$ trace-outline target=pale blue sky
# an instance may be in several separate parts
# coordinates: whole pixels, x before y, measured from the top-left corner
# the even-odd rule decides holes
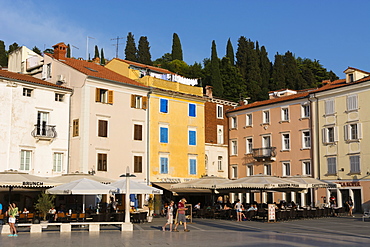
[[[182,45],[185,63],[192,64],[210,57],[212,40],[216,40],[218,56],[222,58],[225,54],[227,39],[231,39],[236,54],[238,37],[243,36],[265,46],[272,62],[277,52],[282,54],[289,50],[300,57],[320,60],[324,67],[335,72],[340,78],[344,78],[343,71],[349,66],[370,72],[370,24],[370,1],[364,0],[209,0],[149,0],[133,1],[123,0],[119,1],[107,0],[103,1],[93,0],[36,1],[0,0],[0,40],[4,40],[7,47],[14,42],[31,48],[36,45],[42,50],[60,42],[73,45],[80,49],[72,49],[73,57],[86,57],[86,43],[87,36],[95,38],[89,40],[89,52],[93,57],[95,44],[104,49],[105,58],[115,57],[115,41],[110,39],[121,37],[118,56],[123,59],[126,39],[128,32],[133,32],[136,43],[141,36],[147,36],[151,47],[152,60],[161,57],[164,53],[171,52],[172,36],[175,31],[179,35]]]

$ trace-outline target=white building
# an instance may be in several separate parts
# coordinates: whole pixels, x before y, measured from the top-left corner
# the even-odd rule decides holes
[[[27,75],[0,70],[0,102],[1,106],[0,117],[0,171],[15,170],[46,177],[60,175],[68,172],[69,117],[70,99],[72,90],[63,86],[56,85]]]

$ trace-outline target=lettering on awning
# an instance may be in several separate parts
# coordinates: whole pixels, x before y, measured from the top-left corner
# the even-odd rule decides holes
[[[44,185],[43,182],[28,181],[25,181],[21,184],[24,186],[42,186]]]

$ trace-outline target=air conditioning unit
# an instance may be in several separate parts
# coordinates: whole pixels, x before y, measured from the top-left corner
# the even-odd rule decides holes
[[[57,75],[57,81],[63,83],[65,83],[66,82],[65,77],[64,75]]]

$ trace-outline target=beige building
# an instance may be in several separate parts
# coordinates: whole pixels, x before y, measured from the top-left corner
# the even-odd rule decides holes
[[[346,79],[329,82],[324,86],[309,96],[312,102],[313,130],[316,133],[313,138],[316,146],[313,150],[314,162],[318,164],[320,179],[340,184],[340,188],[334,189],[320,190],[319,197],[322,203],[327,202],[328,198],[332,195],[336,196],[338,206],[344,206],[350,196],[354,201],[356,211],[360,211],[364,209],[370,209],[370,165],[366,161],[370,156],[370,134],[368,131],[370,128],[370,111],[368,107],[368,100],[370,97],[370,73],[350,67],[343,72],[346,74]]]

